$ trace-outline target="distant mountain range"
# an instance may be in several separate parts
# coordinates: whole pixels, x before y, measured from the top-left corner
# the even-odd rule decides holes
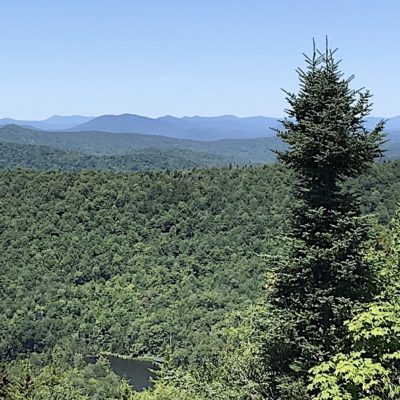
[[[41,130],[65,130],[73,128],[78,125],[85,123],[93,119],[93,117],[77,116],[61,116],[55,115],[43,120],[18,120],[7,118],[0,119],[0,126],[8,125],[12,124]]]
[[[276,128],[281,126],[276,118],[260,116],[250,117],[238,117],[230,115],[211,117],[202,117],[198,116],[177,118],[172,116],[167,116],[156,118],[152,118],[131,114],[123,114],[121,115],[105,115],[97,117],[75,116],[54,116],[41,121],[15,120],[8,118],[0,119],[0,126],[11,125],[17,125],[32,129],[52,131],[91,132],[96,131],[118,133],[135,133],[147,135],[156,135],[179,139],[187,139],[201,141],[208,141],[224,139],[246,139],[275,137],[275,132],[270,128]],[[400,132],[400,115],[389,119],[386,125],[386,129],[392,138],[396,132]],[[382,118],[371,117],[366,120],[366,127],[370,129]]]
[[[96,131],[126,133],[138,133],[150,135],[158,135],[182,139],[186,139],[206,141],[224,139],[242,139],[266,137],[274,136],[274,132],[269,128],[275,128],[280,125],[277,119],[268,117],[251,117],[241,118],[229,115],[216,117],[187,117],[179,118],[171,116],[160,117],[156,119],[130,114],[117,115],[106,115],[95,118],[72,129],[74,131]]]

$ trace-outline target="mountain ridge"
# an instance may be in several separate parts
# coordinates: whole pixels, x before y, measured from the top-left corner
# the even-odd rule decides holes
[[[35,129],[47,131],[87,132],[92,131],[120,133],[135,133],[147,135],[158,135],[171,138],[201,141],[213,141],[221,139],[246,139],[275,137],[274,129],[282,127],[278,118],[261,116],[241,117],[233,115],[226,115],[205,117],[196,115],[179,117],[168,115],[155,118],[126,113],[121,115],[107,114],[96,117],[74,116],[63,116],[55,115],[40,121],[18,120],[7,118],[0,119],[0,126],[12,124],[22,126],[29,129]],[[400,115],[386,119],[386,130],[392,137],[394,133],[400,132]],[[383,118],[377,117],[367,117],[365,124],[366,129],[371,129]]]
[[[265,117],[253,117],[243,118],[231,116],[227,120],[227,116],[207,117],[185,117],[179,118],[172,116],[166,116],[155,118],[144,117],[136,114],[122,114],[120,115],[104,115],[93,119],[83,124],[74,127],[71,131],[96,131],[126,133],[139,133],[151,135],[159,135],[181,139],[187,139],[207,141],[210,140],[244,138],[267,137],[274,136],[273,132],[268,129],[269,125],[276,127],[280,125],[275,118]]]
[[[79,124],[86,122],[95,117],[89,117],[77,115],[62,116],[60,115],[53,115],[43,120],[19,120],[11,118],[4,118],[0,119],[0,126],[3,126],[12,124],[30,128],[32,129],[47,130],[58,128],[59,130],[64,129],[69,129],[74,127]]]

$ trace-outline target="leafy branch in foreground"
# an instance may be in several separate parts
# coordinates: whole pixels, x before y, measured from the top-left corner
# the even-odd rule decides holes
[[[360,313],[346,324],[352,344],[352,350],[349,354],[340,353],[334,356],[329,360],[311,369],[312,381],[308,388],[314,395],[314,400],[355,399],[375,400],[382,399],[397,399],[400,395],[400,306],[388,303],[376,303],[369,306],[365,311]]]

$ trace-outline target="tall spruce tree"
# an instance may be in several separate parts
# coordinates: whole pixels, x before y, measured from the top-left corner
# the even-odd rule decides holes
[[[368,235],[368,225],[361,215],[356,196],[344,190],[343,185],[347,178],[357,176],[367,170],[375,158],[383,155],[380,146],[383,140],[384,121],[380,122],[371,132],[363,127],[364,119],[371,110],[370,93],[362,89],[354,90],[349,86],[353,76],[345,80],[339,69],[339,62],[335,61],[334,54],[326,45],[326,51],[320,52],[314,47],[313,55],[305,57],[307,70],[298,69],[300,88],[298,94],[285,92],[290,108],[284,111],[289,115],[282,121],[284,128],[277,133],[289,146],[289,150],[277,153],[279,160],[295,172],[297,179],[296,192],[299,201],[294,210],[290,234],[290,256],[279,264],[274,284],[269,294],[269,303],[278,325],[269,334],[265,349],[271,376],[270,397],[280,399],[304,398],[304,389],[309,368],[325,359],[331,354],[346,347],[343,322],[350,318],[355,307],[370,300],[375,290],[373,271],[363,257],[363,251]]]

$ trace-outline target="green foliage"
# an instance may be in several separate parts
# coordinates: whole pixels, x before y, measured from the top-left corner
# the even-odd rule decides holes
[[[35,385],[32,376],[30,365],[28,362],[21,362],[18,370],[14,372],[11,378],[12,379],[8,378],[8,384],[4,387],[3,391],[7,400],[20,400],[32,398],[35,389]]]
[[[379,230],[375,238],[374,246],[370,249],[367,255],[369,261],[375,265],[380,283],[381,289],[378,299],[384,302],[389,302],[393,304],[400,304],[400,224],[400,212],[398,211],[395,218],[391,220],[389,226],[381,227]]]
[[[11,382],[10,383],[10,378],[5,363],[1,362],[0,365],[0,399],[4,399],[7,397],[8,393],[8,389]]]
[[[312,379],[308,389],[316,395],[312,397],[317,400],[356,399],[368,399],[372,400],[385,399],[398,399],[400,395],[400,307],[385,303],[378,303],[369,305],[367,310],[360,313],[346,324],[349,332],[353,350],[348,354],[339,353],[327,361],[311,369]]]
[[[26,360],[10,363],[7,368],[2,368],[2,375],[7,377],[6,383],[3,378],[0,388],[2,396],[1,399],[10,400],[103,400],[117,400],[130,399],[133,395],[133,391],[125,382],[120,380],[115,374],[111,372],[107,364],[100,362],[94,365],[89,365],[83,364],[79,366],[71,367],[65,364],[61,367],[56,366],[52,361],[43,367],[33,365],[32,361]]]
[[[367,254],[368,260],[374,264],[381,282],[382,291],[378,295],[375,302],[357,313],[352,320],[345,323],[351,345],[349,352],[337,354],[327,361],[311,369],[312,380],[309,388],[316,399],[395,399],[400,397],[400,302],[399,289],[400,247],[399,243],[400,223],[399,213],[388,228],[380,228],[376,236],[376,241]]]
[[[151,391],[147,391],[140,393],[135,394],[130,398],[133,400],[202,400],[199,396],[193,393],[190,389],[186,390],[167,383],[162,382],[156,385],[155,390]]]

